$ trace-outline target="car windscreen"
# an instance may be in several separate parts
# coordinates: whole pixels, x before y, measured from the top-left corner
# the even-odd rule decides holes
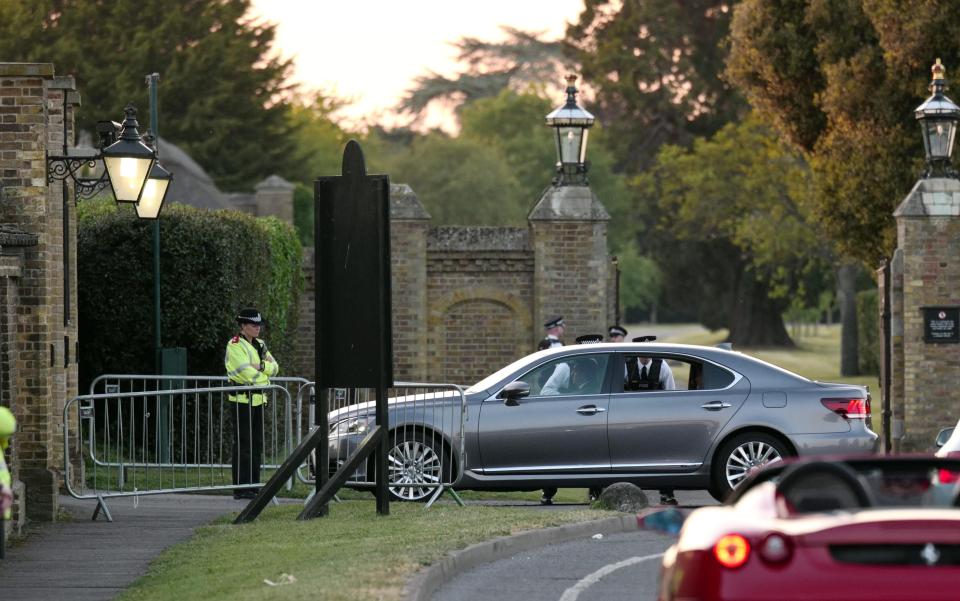
[[[878,457],[823,461],[803,461],[779,465],[759,472],[737,489],[728,501],[734,503],[748,490],[765,481],[773,481],[777,486],[777,491],[795,514],[838,510],[850,510],[867,507],[878,508],[908,507],[913,508],[946,508],[956,506],[960,492],[960,461],[925,457]]]

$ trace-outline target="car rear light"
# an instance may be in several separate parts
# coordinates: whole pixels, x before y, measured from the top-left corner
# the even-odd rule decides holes
[[[731,534],[723,537],[715,544],[713,551],[715,556],[719,563],[725,567],[733,569],[741,567],[748,559],[750,552],[750,545],[746,538],[738,534]]]
[[[870,417],[871,411],[869,398],[864,399],[858,398],[822,398],[821,403],[828,409],[846,419],[865,419]]]
[[[938,470],[938,477],[940,484],[952,484],[960,480],[960,472],[954,470],[944,469],[942,468]],[[945,458],[960,459],[960,451],[952,451],[945,454]]]
[[[792,542],[785,536],[778,533],[771,533],[765,537],[757,547],[758,555],[765,561],[769,563],[783,563],[787,561],[792,557],[793,549]]]

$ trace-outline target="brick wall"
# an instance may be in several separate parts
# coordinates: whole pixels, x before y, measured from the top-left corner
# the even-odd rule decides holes
[[[4,189],[5,202],[0,207],[0,223],[10,223],[37,237],[37,245],[23,249],[15,299],[9,298],[12,288],[8,285],[6,302],[14,302],[16,307],[10,327],[14,333],[10,372],[12,396],[9,402],[18,419],[19,429],[14,442],[13,461],[17,463],[18,476],[25,486],[27,518],[42,520],[54,520],[58,510],[57,496],[62,482],[63,449],[62,413],[65,402],[77,393],[77,366],[74,348],[77,338],[76,293],[76,255],[69,252],[70,290],[65,288],[64,247],[75,248],[76,218],[72,201],[65,202],[62,182],[47,183],[46,156],[63,154],[65,118],[67,140],[72,139],[72,105],[78,102],[72,77],[55,77],[52,64],[0,63],[0,184]],[[65,294],[69,298],[70,313],[65,315]]]
[[[901,275],[892,286],[901,296],[892,304],[899,307],[903,338],[897,340],[895,327],[893,361],[895,417],[902,416],[902,438],[899,448],[905,451],[930,451],[938,430],[956,424],[960,402],[960,345],[924,342],[923,306],[960,306],[960,263],[955,259],[960,253],[960,181],[949,179],[927,179],[919,182],[897,210],[898,252],[902,257]]]
[[[567,342],[584,333],[604,333],[614,317],[610,298],[612,284],[606,234],[607,213],[588,186],[550,188],[531,214],[529,228],[499,228],[470,226],[429,228],[429,216],[407,185],[392,185],[390,195],[394,378],[398,381],[435,381],[469,385],[510,362],[533,351],[543,334],[542,323],[546,314],[563,313],[568,323]],[[312,261],[305,262],[306,279],[300,314],[301,318],[296,364],[302,367],[304,377],[313,378],[314,279]]]

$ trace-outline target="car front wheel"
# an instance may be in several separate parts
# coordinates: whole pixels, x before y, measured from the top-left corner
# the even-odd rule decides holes
[[[441,440],[437,437],[421,434],[399,433],[394,436],[392,445],[388,452],[387,464],[389,477],[389,490],[392,499],[402,501],[426,501],[443,482],[442,474],[450,473],[449,456],[445,451]]]
[[[779,438],[760,432],[749,432],[734,437],[722,445],[715,456],[712,466],[710,494],[721,502],[752,473],[767,464],[777,462],[791,455],[786,445]]]

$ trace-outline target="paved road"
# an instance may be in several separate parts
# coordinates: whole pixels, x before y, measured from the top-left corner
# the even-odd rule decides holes
[[[526,552],[487,564],[461,574],[441,587],[431,601],[488,601],[492,599],[523,599],[527,601],[584,601],[655,600],[660,556],[675,538],[648,531],[637,531],[552,545],[530,552]],[[705,491],[676,491],[681,506],[692,507],[716,503]]]
[[[646,531],[637,531],[559,544],[524,553],[475,568],[442,587],[433,597],[433,601],[477,601],[493,599],[522,599],[526,601],[575,601],[656,600],[657,571],[661,554],[672,543],[672,537]]]

